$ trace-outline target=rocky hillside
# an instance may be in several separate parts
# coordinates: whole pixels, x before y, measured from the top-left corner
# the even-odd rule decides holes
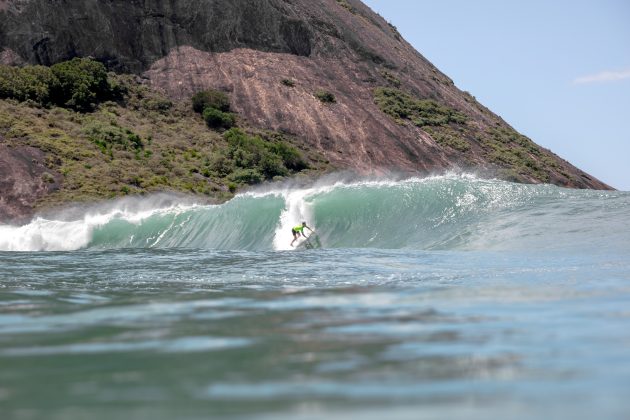
[[[548,182],[568,187],[599,188],[609,187],[519,134],[468,94],[457,89],[451,80],[413,49],[392,26],[358,0],[235,0],[129,1],[97,0],[52,2],[44,0],[0,0],[0,60],[7,65],[41,64],[47,66],[76,57],[93,57],[115,72],[139,74],[144,83],[176,101],[188,101],[194,93],[210,88],[229,93],[232,108],[250,127],[282,133],[297,138],[305,149],[322,154],[333,167],[375,174],[392,170],[410,173],[427,173],[452,169],[477,170],[490,175],[523,182]]]

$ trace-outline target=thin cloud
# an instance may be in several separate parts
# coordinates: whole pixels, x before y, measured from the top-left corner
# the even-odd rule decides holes
[[[614,71],[603,71],[599,73],[576,78],[572,83],[576,84],[603,83],[621,81],[621,80],[630,79],[630,69],[624,69],[626,70]]]

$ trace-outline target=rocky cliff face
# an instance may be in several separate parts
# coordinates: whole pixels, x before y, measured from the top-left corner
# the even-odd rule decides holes
[[[299,19],[299,8],[289,2],[268,0],[234,0],[212,1],[208,0],[148,1],[111,1],[95,0],[77,1],[5,0],[0,7],[5,10],[3,29],[4,46],[8,46],[27,62],[49,65],[78,56],[93,56],[106,63],[111,68],[125,72],[139,72],[148,68],[157,60],[165,56],[175,47],[186,45],[205,51],[221,52],[240,47],[272,52],[310,56],[314,36],[307,22]]]
[[[452,169],[477,170],[524,182],[549,182],[564,186],[583,188],[609,188],[602,183],[516,133],[503,121],[469,95],[457,89],[451,81],[402,39],[396,29],[357,0],[132,0],[123,2],[115,0],[56,1],[44,0],[2,0],[0,4],[0,60],[7,64],[36,63],[48,65],[77,56],[91,56],[105,63],[113,70],[142,74],[149,84],[176,99],[188,99],[194,92],[210,87],[230,92],[234,108],[253,126],[290,133],[325,155],[335,166],[370,173],[392,170],[414,173],[427,173]],[[383,109],[375,103],[375,90],[386,87],[419,100],[429,100],[465,116],[467,122],[427,125]],[[314,96],[317,91],[333,93],[336,103],[323,103]]]
[[[59,188],[62,178],[60,174],[50,170],[46,165],[46,156],[42,151],[28,146],[24,147],[10,148],[0,144],[0,192],[0,219],[19,221],[23,220],[31,214],[33,205],[38,200]]]

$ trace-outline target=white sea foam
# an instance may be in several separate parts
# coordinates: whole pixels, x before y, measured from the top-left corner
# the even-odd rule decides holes
[[[193,204],[182,204],[174,203],[172,198],[165,195],[158,195],[153,197],[116,200],[102,204],[98,207],[78,208],[68,208],[53,215],[36,217],[30,223],[20,226],[0,225],[0,251],[34,252],[41,251],[68,251],[77,250],[87,247],[91,241],[94,230],[109,223],[113,220],[119,219],[133,224],[137,224],[156,214],[186,211],[197,206]]]

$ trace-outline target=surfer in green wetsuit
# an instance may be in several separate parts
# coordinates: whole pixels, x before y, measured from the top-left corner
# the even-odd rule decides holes
[[[302,224],[293,228],[292,227],[293,240],[291,243],[291,247],[300,236],[300,234],[306,238],[306,236],[304,233],[304,229],[308,229],[311,233],[312,232],[314,231],[309,227],[308,227],[306,222],[303,222]]]

